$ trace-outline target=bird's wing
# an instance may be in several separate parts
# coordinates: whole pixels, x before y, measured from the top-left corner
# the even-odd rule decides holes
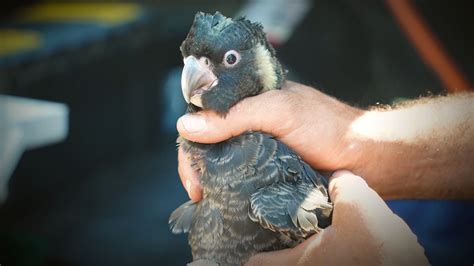
[[[296,238],[305,238],[320,230],[320,228],[327,226],[328,220],[331,214],[332,206],[327,197],[316,187],[309,183],[305,183],[301,182],[294,184],[286,182],[279,182],[260,189],[251,196],[251,209],[248,214],[253,221],[260,223],[262,227],[276,232],[280,232]]]
[[[312,234],[329,225],[332,209],[332,205],[329,201],[327,190],[323,183],[324,177],[312,169],[295,154],[282,143],[278,143],[280,147],[274,156],[277,158],[266,167],[279,168],[279,174],[285,176],[278,181],[262,187],[252,194],[250,200],[251,206],[249,212],[249,217],[254,221],[259,223],[263,227],[270,230],[283,233],[293,238],[305,238]]]
[[[196,204],[192,201],[191,200],[183,204],[175,210],[174,210],[169,219],[169,224],[173,233],[176,234],[189,232],[190,229],[193,221],[195,209],[196,209]]]

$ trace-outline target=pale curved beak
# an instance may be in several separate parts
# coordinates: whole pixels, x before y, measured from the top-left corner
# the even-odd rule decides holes
[[[209,90],[218,84],[218,79],[212,71],[210,67],[210,62],[206,57],[202,57],[198,60],[193,56],[189,56],[184,59],[184,67],[182,72],[181,83],[183,96],[187,103],[192,103],[197,106],[203,108],[201,98],[202,93]]]

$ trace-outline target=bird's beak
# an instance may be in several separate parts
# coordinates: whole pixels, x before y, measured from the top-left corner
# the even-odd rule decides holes
[[[218,84],[218,79],[212,71],[210,67],[210,62],[206,57],[202,57],[198,60],[193,56],[189,56],[184,59],[184,67],[182,72],[181,83],[183,95],[187,103],[191,103],[197,106],[202,108],[202,102],[201,97],[204,92],[209,90]]]

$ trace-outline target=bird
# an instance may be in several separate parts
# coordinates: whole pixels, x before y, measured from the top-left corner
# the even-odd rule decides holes
[[[204,197],[198,202],[188,201],[173,211],[168,222],[173,233],[188,233],[188,241],[191,248],[194,263],[203,262],[207,265],[243,265],[256,253],[294,247],[312,235],[319,232],[331,223],[333,205],[328,195],[326,179],[322,174],[314,170],[286,145],[270,135],[262,132],[250,131],[217,144],[201,144],[178,137],[178,145],[192,160],[192,166],[199,174]],[[211,110],[224,117],[234,105],[245,98],[281,88],[285,80],[285,72],[276,56],[276,51],[267,40],[261,24],[252,22],[243,17],[229,18],[218,12],[211,14],[198,12],[187,36],[180,46],[184,64],[181,79],[183,96],[187,103],[187,113],[194,113],[203,110]]]

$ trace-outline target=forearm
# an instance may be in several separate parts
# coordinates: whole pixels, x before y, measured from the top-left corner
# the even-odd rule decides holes
[[[364,177],[371,186],[379,193],[386,198],[474,198],[474,93],[454,96],[434,98],[417,101],[393,110],[378,110],[368,111],[352,122],[345,136],[347,144],[347,154],[351,156],[353,164],[353,171],[357,174]]]

